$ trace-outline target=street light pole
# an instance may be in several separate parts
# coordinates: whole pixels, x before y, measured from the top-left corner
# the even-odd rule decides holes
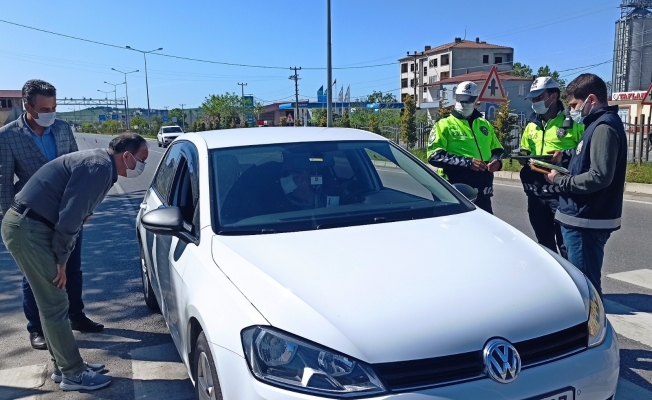
[[[109,104],[108,97],[108,93],[114,92],[115,94],[115,87],[113,91],[107,91],[99,90],[99,89],[96,91],[101,92],[105,94],[105,98],[107,107],[108,109],[108,102]]]
[[[151,124],[151,112],[149,96],[148,85],[147,63],[146,62],[146,54],[151,53],[157,51],[163,50],[163,48],[161,47],[157,49],[148,51],[144,51],[133,48],[129,46],[126,46],[126,48],[131,50],[140,52],[143,54],[145,67],[146,83],[146,88],[148,107],[148,119]]]
[[[327,96],[327,127],[332,127],[332,70],[331,47],[331,1],[327,0],[327,83],[328,87]]]
[[[180,104],[182,112],[182,129],[185,129],[185,119],[184,106],[187,104],[183,103],[181,104]]]
[[[124,81],[126,94],[125,96],[126,104],[126,108],[127,112],[126,119],[127,130],[131,129],[130,128],[129,115],[128,109],[129,110],[128,98],[128,94],[127,75],[129,74],[139,72],[139,70],[129,71],[131,72],[125,72],[118,70],[114,68],[111,68],[113,71],[124,74]]]

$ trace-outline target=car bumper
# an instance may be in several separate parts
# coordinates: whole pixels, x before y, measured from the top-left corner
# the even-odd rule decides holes
[[[488,378],[476,381],[443,387],[406,393],[383,395],[370,399],[431,400],[478,399],[488,400],[495,399],[536,399],[543,395],[551,393],[570,387],[575,388],[575,400],[608,400],[615,394],[619,373],[619,345],[610,324],[606,338],[602,345],[573,356],[547,364],[522,371],[517,380],[509,384],[500,384]],[[215,356],[223,395],[226,400],[241,399],[273,400],[290,399],[314,400],[323,398],[293,392],[273,387],[256,380],[250,372],[245,360],[241,357],[221,347],[211,344],[211,350]]]
[[[162,143],[167,144],[168,144],[174,141],[177,137],[163,137],[162,139]]]

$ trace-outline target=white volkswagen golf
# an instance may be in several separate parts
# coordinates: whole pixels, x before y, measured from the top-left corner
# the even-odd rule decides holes
[[[547,251],[509,225],[475,207],[461,193],[473,198],[473,190],[462,185],[456,190],[410,154],[378,135],[351,129],[295,127],[229,130],[182,135],[165,153],[142,205],[137,222],[145,303],[162,312],[174,342],[201,399],[316,399],[320,398],[431,399],[608,400],[614,397],[619,371],[618,342],[596,291],[581,272],[558,256]]]

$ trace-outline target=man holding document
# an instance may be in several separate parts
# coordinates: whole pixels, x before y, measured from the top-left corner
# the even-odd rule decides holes
[[[567,86],[567,98],[574,123],[585,125],[585,132],[575,151],[568,168],[568,173],[557,168],[547,168],[539,162],[532,162],[538,168],[551,171],[546,175],[548,181],[559,186],[560,190],[559,206],[555,218],[562,226],[563,238],[568,250],[568,259],[585,274],[601,295],[601,271],[606,243],[612,232],[620,229],[627,160],[627,141],[622,121],[618,115],[618,106],[608,107],[607,89],[605,82],[595,74],[581,74]]]

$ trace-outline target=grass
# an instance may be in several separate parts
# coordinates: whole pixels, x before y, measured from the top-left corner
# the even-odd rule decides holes
[[[626,181],[632,183],[637,183],[652,184],[652,164],[650,163],[639,165],[631,163],[627,167],[627,172]],[[519,172],[522,167],[518,161],[514,160],[510,161],[508,158],[503,161],[503,167],[502,171]],[[425,163],[427,163],[427,154],[426,156],[427,149],[422,149],[410,150],[411,153]]]

